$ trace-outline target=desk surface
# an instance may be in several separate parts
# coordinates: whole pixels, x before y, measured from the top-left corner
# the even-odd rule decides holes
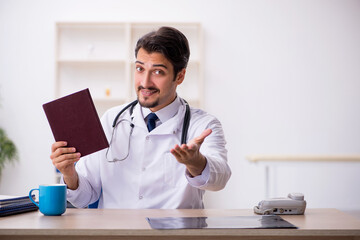
[[[149,209],[133,210],[111,209],[67,209],[66,213],[62,217],[54,216],[43,216],[39,211],[4,217],[0,218],[0,238],[23,239],[49,239],[50,237],[58,239],[72,237],[69,239],[144,239],[148,238],[155,239],[231,239],[257,239],[261,238],[272,239],[360,239],[360,221],[352,216],[335,209],[307,209],[304,215],[293,215],[283,216],[284,219],[296,225],[299,229],[192,229],[170,230],[157,230],[151,229],[145,217],[186,217],[209,216],[249,216],[254,215],[252,210],[231,209],[220,210],[216,209],[194,210],[171,210]]]

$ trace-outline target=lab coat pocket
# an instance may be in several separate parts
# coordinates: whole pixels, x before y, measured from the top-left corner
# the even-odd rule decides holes
[[[167,152],[166,154],[165,152],[164,163],[164,184],[168,186],[174,187],[178,187],[183,185],[186,184],[185,169],[185,165],[182,164],[178,162],[174,156],[169,152]]]

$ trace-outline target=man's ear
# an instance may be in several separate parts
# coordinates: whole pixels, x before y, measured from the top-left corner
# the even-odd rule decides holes
[[[186,69],[187,68],[183,68],[182,70],[178,72],[175,80],[178,86],[179,85],[180,85],[183,81],[185,77]]]

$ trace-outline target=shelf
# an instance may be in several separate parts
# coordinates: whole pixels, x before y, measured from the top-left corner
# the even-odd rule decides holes
[[[58,59],[109,59],[116,58],[126,59],[128,54],[127,41],[127,29],[126,24],[73,24],[59,23],[57,26],[57,46],[58,44],[57,53]]]
[[[94,98],[94,104],[96,108],[97,112],[100,118],[108,109],[126,103],[127,99],[115,98],[110,97],[106,98]]]
[[[56,53],[55,57],[56,71],[56,82],[55,87],[56,97],[61,97],[86,88],[89,88],[99,115],[100,117],[108,108],[128,102],[136,98],[134,87],[134,64],[135,60],[134,51],[137,40],[143,35],[164,25],[175,27],[184,33],[189,41],[191,53],[186,75],[185,80],[178,88],[179,95],[189,102],[190,106],[201,107],[203,99],[202,94],[203,83],[202,82],[202,62],[201,56],[202,36],[201,25],[198,23],[134,23],[124,22],[116,23],[112,22],[108,23],[100,22],[62,22],[56,24],[57,29],[56,34]]]
[[[202,36],[201,25],[198,23],[132,23],[131,26],[131,49],[135,49],[136,43],[138,39],[144,35],[161,27],[162,26],[169,26],[174,27],[181,31],[185,35],[188,40],[190,49],[190,60],[198,61],[202,58],[200,53],[202,50],[200,46],[202,45]],[[132,59],[135,60],[134,54],[131,55]]]
[[[56,61],[61,64],[104,64],[125,64],[126,62],[125,60],[121,59],[60,59]]]
[[[91,65],[81,64],[77,65],[71,64],[62,64],[58,66],[59,70],[58,77],[59,81],[58,85],[59,89],[58,95],[62,96],[72,92],[80,90],[85,88],[89,88],[93,98],[100,98],[108,96],[107,89],[110,89],[112,95],[127,98],[124,96],[128,96],[129,89],[128,82],[124,79],[126,64],[107,64],[103,63],[101,64]]]

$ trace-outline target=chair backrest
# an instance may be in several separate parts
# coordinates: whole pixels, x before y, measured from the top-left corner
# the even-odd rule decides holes
[[[88,204],[88,208],[93,209],[97,209],[98,208],[99,200],[97,200],[97,201],[89,205]]]

